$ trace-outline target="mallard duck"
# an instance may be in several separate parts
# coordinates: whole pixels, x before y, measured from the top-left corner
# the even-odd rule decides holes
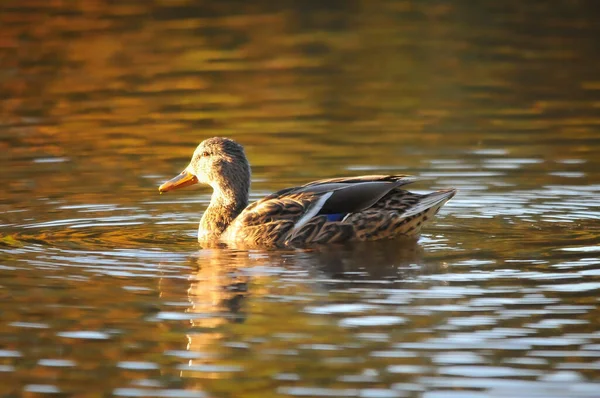
[[[416,237],[420,232],[423,223],[434,216],[445,203],[455,195],[456,189],[448,189],[422,195],[402,189],[404,185],[414,182],[417,178],[406,175],[370,175],[319,180],[300,186],[283,189],[249,205],[248,201],[251,176],[250,166],[242,146],[229,138],[214,137],[203,141],[196,149],[188,166],[180,174],[158,187],[161,193],[198,183],[209,184],[213,189],[211,200],[200,221],[198,235],[199,242],[222,242],[234,244],[256,246],[290,246],[373,240],[400,237]]]

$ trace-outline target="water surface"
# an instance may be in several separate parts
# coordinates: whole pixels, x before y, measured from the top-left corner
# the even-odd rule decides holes
[[[600,193],[600,65],[598,12],[591,2],[447,1],[242,2],[8,1],[0,5],[0,181],[4,189],[0,204],[0,394],[7,396],[46,394],[70,396],[275,397],[421,397],[426,398],[597,397],[600,365],[600,232],[598,200]],[[202,187],[158,196],[157,186],[184,168],[197,142],[215,135],[229,136],[244,144],[253,167],[252,200],[284,187],[333,176],[404,172],[424,177],[414,188],[417,192],[456,186],[460,193],[445,206],[415,245],[386,242],[304,250],[253,251],[204,249],[195,243],[196,225],[211,193]]]

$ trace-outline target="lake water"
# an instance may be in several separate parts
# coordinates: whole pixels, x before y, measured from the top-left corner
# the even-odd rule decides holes
[[[599,397],[600,372],[600,14],[592,1],[366,1],[112,1],[6,0],[0,6],[0,271],[0,396],[302,397],[429,398]],[[157,186],[183,169],[199,141],[220,134],[244,143],[253,168],[252,200],[284,187],[333,176],[385,173],[417,174],[424,179],[413,186],[417,192],[456,186],[460,191],[428,226],[418,244],[386,242],[304,250],[203,250],[195,240],[197,224],[211,193],[203,187],[158,196]]]

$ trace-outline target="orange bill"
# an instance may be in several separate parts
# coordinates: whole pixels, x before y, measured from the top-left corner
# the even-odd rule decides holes
[[[159,188],[160,193],[166,192],[177,189],[196,184],[198,181],[197,177],[185,170],[175,177],[168,181],[162,184]]]

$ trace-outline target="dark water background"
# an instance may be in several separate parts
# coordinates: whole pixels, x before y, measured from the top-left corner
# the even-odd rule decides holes
[[[476,1],[136,1],[3,0],[0,6],[0,301],[0,395],[214,397],[413,397],[430,398],[599,397],[600,372],[600,12],[594,1]],[[198,141],[218,134],[232,137],[245,145],[253,168],[252,199],[284,187],[330,176],[404,172],[425,177],[416,191],[454,186],[461,190],[432,223],[416,246],[387,242],[317,250],[264,251],[204,250],[195,243],[196,225],[211,193],[205,188],[158,196],[157,185],[183,169]]]

